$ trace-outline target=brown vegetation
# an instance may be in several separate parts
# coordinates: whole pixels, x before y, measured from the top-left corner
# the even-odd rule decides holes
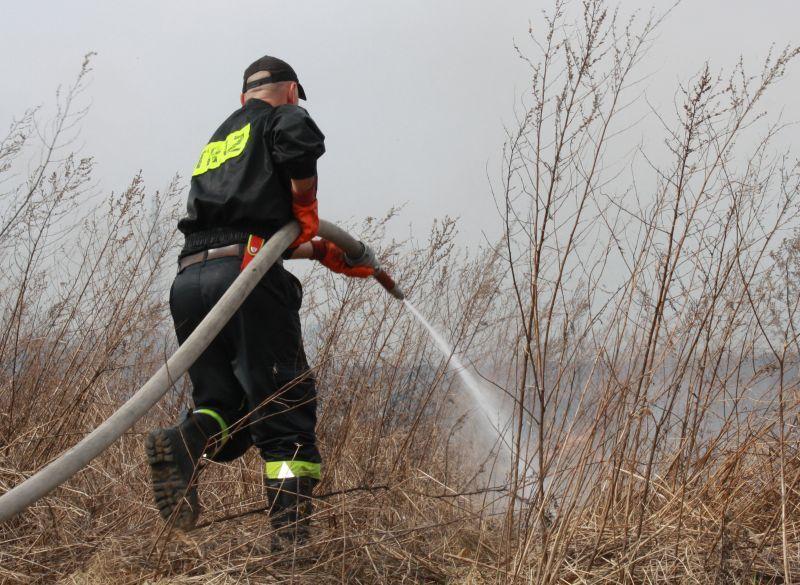
[[[382,232],[392,214],[353,229],[374,241],[403,288],[514,411],[505,448],[469,431],[479,423],[458,380],[405,308],[371,283],[345,279],[317,270],[306,277],[305,332],[321,391],[319,434],[326,466],[315,509],[313,541],[288,553],[271,553],[258,458],[253,451],[234,464],[207,464],[200,483],[205,512],[199,528],[185,536],[163,525],[151,503],[141,437],[152,426],[170,424],[189,400],[184,380],[121,440],[73,479],[0,529],[0,578],[8,582],[76,583],[452,582],[613,583],[788,583],[800,578],[798,503],[798,324],[800,241],[796,228],[800,171],[792,156],[773,153],[770,140],[782,129],[759,112],[759,101],[799,51],[790,49],[771,55],[754,77],[740,64],[726,77],[706,69],[678,94],[676,113],[657,112],[665,134],[666,155],[633,157],[631,184],[605,159],[623,130],[616,116],[629,102],[636,69],[659,21],[623,19],[598,0],[586,0],[578,23],[566,22],[564,3],[558,1],[544,31],[530,35],[541,55],[527,58],[533,76],[529,102],[510,133],[495,196],[506,229],[503,241],[471,258],[456,251],[452,220],[435,223],[427,243],[387,243]],[[165,302],[176,250],[175,214],[184,204],[177,179],[163,194],[147,195],[138,176],[124,193],[100,200],[91,184],[92,160],[69,155],[69,131],[82,117],[73,108],[85,80],[86,63],[76,85],[61,96],[54,124],[41,129],[33,111],[16,123],[0,146],[0,263],[0,489],[12,487],[77,441],[142,384],[175,346]]]

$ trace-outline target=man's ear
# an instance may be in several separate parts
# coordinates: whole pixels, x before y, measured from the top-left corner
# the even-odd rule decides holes
[[[242,106],[245,104],[245,94],[243,93],[241,94],[240,95],[240,102]]]
[[[288,102],[292,105],[299,105],[299,91],[297,82],[291,82],[289,90],[289,97]]]

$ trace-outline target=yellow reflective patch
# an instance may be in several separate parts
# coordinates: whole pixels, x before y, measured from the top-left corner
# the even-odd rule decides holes
[[[268,479],[283,479],[295,477],[310,477],[316,479],[320,478],[321,465],[318,463],[296,460],[288,461],[271,461],[265,462],[265,474]]]
[[[224,140],[212,142],[206,145],[202,152],[198,161],[193,171],[192,176],[196,176],[217,168],[230,159],[239,156],[244,150],[250,134],[250,123],[239,130],[231,133]]]

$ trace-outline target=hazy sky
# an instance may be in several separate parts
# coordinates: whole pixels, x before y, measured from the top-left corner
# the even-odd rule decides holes
[[[320,162],[320,216],[333,220],[381,214],[394,204],[408,203],[396,230],[423,237],[434,216],[460,215],[462,242],[478,241],[482,231],[495,236],[500,229],[488,188],[487,171],[496,178],[504,124],[513,124],[513,107],[528,85],[528,68],[515,56],[514,40],[533,52],[527,37],[528,22],[552,2],[447,0],[274,2],[270,1],[211,2],[202,0],[116,2],[74,0],[70,2],[5,2],[0,23],[0,78],[4,79],[0,123],[5,124],[31,104],[51,104],[56,85],[72,81],[85,52],[97,51],[91,85],[84,98],[93,104],[82,130],[83,152],[97,157],[97,177],[105,190],[121,190],[139,168],[151,189],[162,188],[176,171],[188,178],[198,154],[214,129],[238,104],[242,69],[264,53],[281,57],[293,64],[310,98],[306,106],[326,134],[328,152]],[[799,41],[800,3],[796,0],[685,0],[667,20],[640,72],[650,75],[644,87],[653,106],[670,109],[677,84],[695,74],[707,59],[716,67],[730,68],[741,54],[752,64],[764,57],[771,46]],[[786,119],[800,120],[800,71],[792,70],[765,104],[772,109],[784,108]],[[649,8],[654,1],[631,0],[620,3],[624,9]],[[632,139],[646,136],[655,123],[647,120],[633,132]]]

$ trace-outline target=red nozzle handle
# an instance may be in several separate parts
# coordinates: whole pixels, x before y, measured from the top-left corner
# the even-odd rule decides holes
[[[374,273],[374,277],[387,291],[398,299],[403,300],[405,296],[388,273],[381,269],[379,269]]]

